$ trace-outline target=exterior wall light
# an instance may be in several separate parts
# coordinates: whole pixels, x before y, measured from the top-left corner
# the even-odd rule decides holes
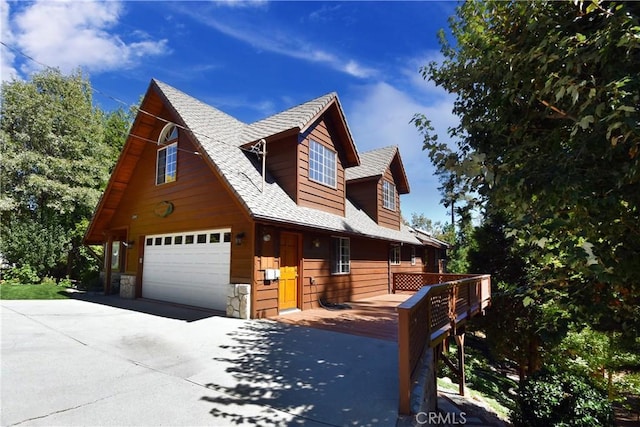
[[[263,237],[263,241],[268,242],[271,240],[271,235],[269,234],[264,234]]]
[[[243,232],[241,232],[236,234],[235,239],[236,245],[241,245],[243,240],[245,236],[245,233]]]
[[[312,243],[313,247],[318,248],[320,247],[320,239],[317,238],[312,241]]]

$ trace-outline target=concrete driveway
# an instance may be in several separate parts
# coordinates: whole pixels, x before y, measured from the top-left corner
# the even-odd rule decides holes
[[[1,422],[2,426],[23,425],[142,425],[285,426],[290,425],[323,426],[395,426],[397,417],[397,347],[392,342],[266,321],[246,321],[215,316],[211,313],[142,300],[124,301],[116,297],[99,296],[89,300],[1,301]]]

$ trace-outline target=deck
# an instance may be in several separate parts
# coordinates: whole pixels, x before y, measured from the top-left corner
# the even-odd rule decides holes
[[[397,342],[398,338],[398,315],[396,307],[412,296],[413,292],[407,293],[386,294],[346,303],[351,308],[341,309],[331,309],[319,308],[283,314],[271,319],[281,322],[343,333]]]
[[[385,340],[398,343],[399,395],[399,413],[406,415],[418,413],[425,401],[434,402],[434,395],[426,399],[421,390],[435,393],[435,388],[425,382],[426,377],[419,373],[425,368],[435,376],[435,368],[438,359],[442,359],[454,372],[458,378],[460,396],[464,394],[465,384],[464,361],[464,347],[465,323],[474,316],[483,314],[491,303],[491,279],[489,275],[467,275],[436,273],[394,273],[393,278],[393,293],[347,303],[343,309],[316,309],[282,314],[273,318],[281,322]],[[446,355],[444,342],[449,337],[455,338],[458,347],[457,366]],[[417,380],[422,387],[414,387]],[[422,357],[426,354],[433,354],[433,357]],[[410,402],[423,402],[413,406]]]

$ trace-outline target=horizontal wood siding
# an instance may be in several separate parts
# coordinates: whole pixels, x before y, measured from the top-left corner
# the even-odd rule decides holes
[[[297,178],[298,174],[297,149],[297,135],[295,135],[275,141],[269,141],[267,145],[267,157],[266,162],[269,173],[274,176],[278,183],[293,200],[296,201],[297,193]]]
[[[347,197],[358,207],[366,213],[376,222],[378,221],[378,180],[374,179],[357,182],[352,182],[347,184]]]
[[[145,147],[108,228],[112,230],[125,228],[129,230],[128,240],[138,242],[140,236],[175,232],[228,227],[232,229],[232,248],[231,281],[235,283],[251,283],[253,254],[252,245],[247,244],[253,240],[252,224],[248,216],[235,199],[230,196],[225,186],[202,157],[191,153],[196,147],[181,133],[179,143],[179,150],[177,154],[177,178],[175,182],[161,185],[155,185],[156,155],[157,145],[148,143]],[[139,269],[137,245],[127,251],[126,271],[135,274]],[[157,212],[162,202],[171,202],[174,207],[172,213],[164,218]],[[233,236],[241,232],[246,233],[242,245],[236,245]]]
[[[316,308],[320,306],[318,300],[319,298],[332,303],[350,301],[388,293],[389,287],[389,275],[388,258],[389,244],[386,242],[367,239],[350,238],[351,260],[351,274],[337,275],[331,275],[332,240],[331,236],[312,235],[305,235],[303,244],[304,264],[302,276],[303,284],[303,309]],[[313,241],[317,239],[320,247],[315,247]]]
[[[399,265],[391,264],[391,273],[422,273],[426,271],[424,262],[425,252],[425,248],[419,246],[415,246],[416,250],[415,265],[411,265],[411,251],[412,245],[403,245],[400,247],[401,255],[401,261]]]
[[[395,185],[394,177],[388,168],[383,177],[378,184],[378,225],[396,230],[400,230],[400,203],[399,194],[396,188],[395,193],[395,210],[393,211],[383,207],[383,184],[384,180],[391,182]]]
[[[333,133],[330,132],[330,126],[325,119],[321,119],[306,135],[299,147],[298,191],[296,198],[298,205],[314,208],[339,215],[344,217],[345,209],[345,188],[344,155],[339,142],[332,137]],[[332,188],[310,180],[309,177],[309,140],[311,139],[338,153],[336,161],[337,175],[336,188]]]
[[[253,283],[254,293],[254,300],[252,306],[252,318],[261,318],[272,317],[278,314],[278,281],[268,281],[264,280],[264,269],[280,269],[280,260],[278,255],[279,241],[279,231],[275,228],[258,225],[256,233],[256,255],[254,259],[254,279]],[[269,240],[265,241],[264,236],[269,234]]]

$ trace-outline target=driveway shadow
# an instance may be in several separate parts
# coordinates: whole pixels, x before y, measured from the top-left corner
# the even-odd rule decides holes
[[[226,317],[226,313],[219,311],[187,306],[165,302],[146,299],[125,299],[115,295],[105,295],[97,293],[83,293],[77,292],[72,295],[73,299],[114,307],[127,310],[139,312],[156,316],[191,322],[217,316]]]
[[[227,371],[233,378],[233,383],[221,384],[214,379],[205,386],[219,392],[219,396],[205,396],[201,399],[212,403],[211,415],[229,425],[253,424],[267,427],[287,425],[333,425],[386,426],[395,425],[397,418],[397,351],[393,343],[378,340],[267,321],[254,321],[246,324],[229,334],[231,344],[225,346],[234,357],[213,357],[214,361],[228,365]],[[256,405],[272,409],[262,416],[248,418],[235,408],[243,405]],[[297,416],[282,419],[282,412]]]

